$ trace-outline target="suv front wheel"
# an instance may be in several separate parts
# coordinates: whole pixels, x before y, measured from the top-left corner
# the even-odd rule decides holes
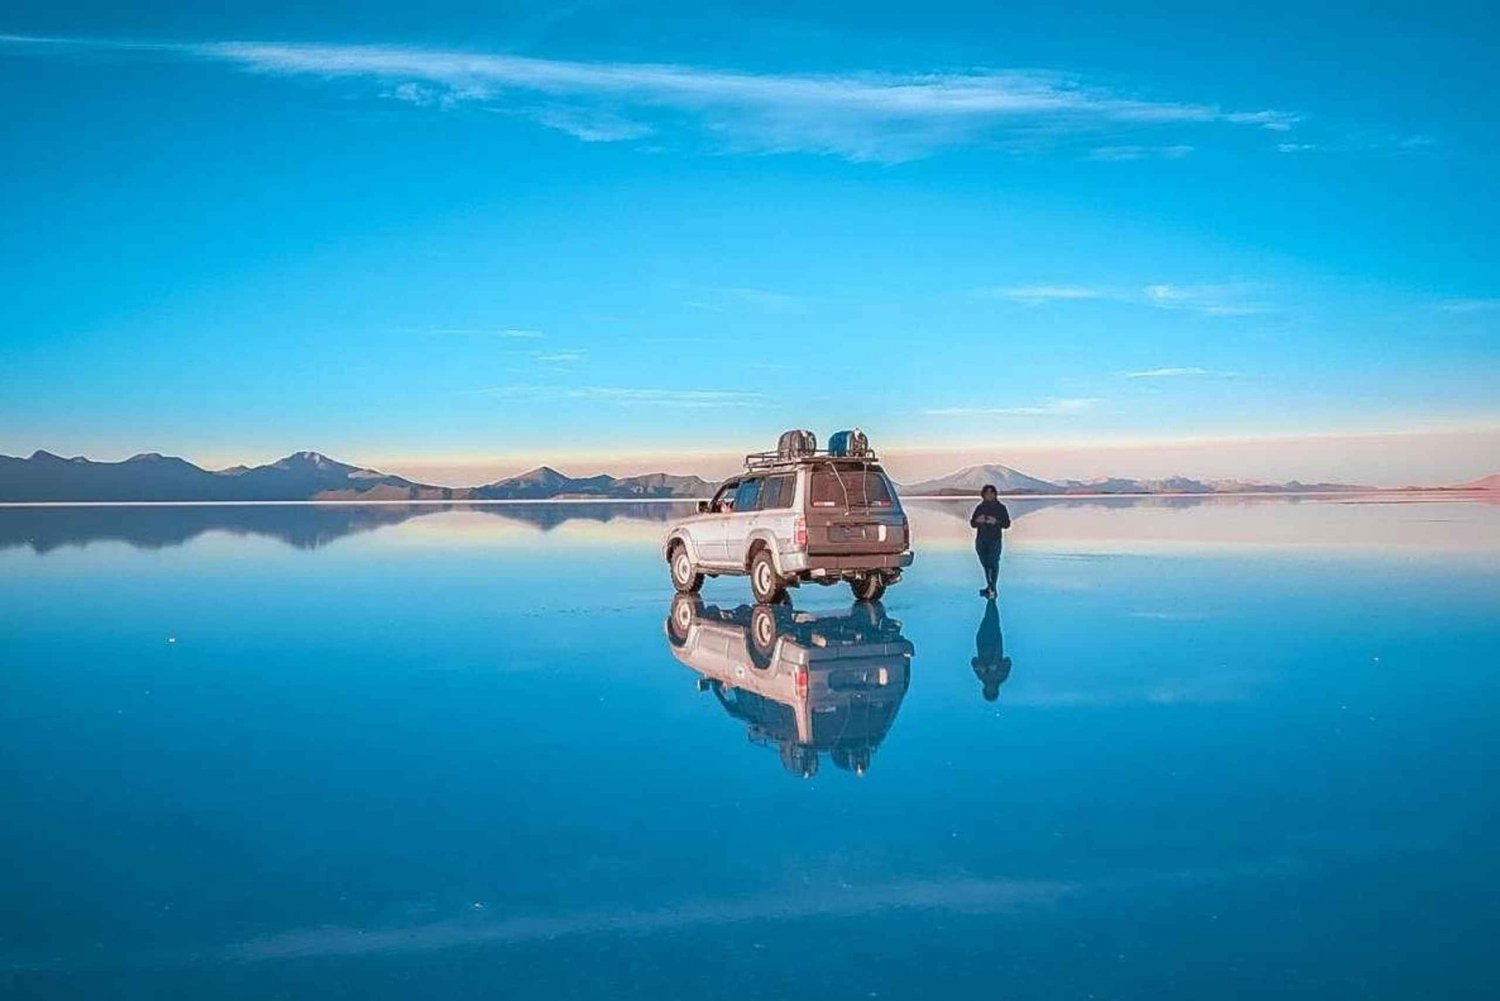
[[[674,587],[679,593],[688,594],[697,593],[703,585],[704,575],[696,571],[686,545],[679,543],[672,548],[669,566]]]
[[[785,596],[786,591],[785,584],[777,570],[769,549],[759,548],[751,559],[749,572],[752,594],[757,603],[768,604],[777,602]]]

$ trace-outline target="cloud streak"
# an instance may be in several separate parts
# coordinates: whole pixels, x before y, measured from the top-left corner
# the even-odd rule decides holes
[[[1038,417],[1071,416],[1083,413],[1091,409],[1100,401],[1096,398],[1065,398],[1049,400],[1039,405],[1008,407],[957,407],[929,409],[923,412],[930,416],[951,416]]]
[[[1244,316],[1268,312],[1268,307],[1263,303],[1251,301],[1248,297],[1254,290],[1245,284],[1205,285],[1182,285],[1159,283],[1147,285],[1138,289],[1064,284],[1045,284],[980,290],[977,294],[987,298],[996,298],[1031,307],[1052,303],[1090,301],[1145,305],[1168,310],[1183,310],[1211,316]]]
[[[304,44],[234,41],[164,44],[0,36],[0,44],[54,53],[75,49],[113,49],[208,60],[259,74],[363,81],[375,95],[429,108],[472,104],[520,115],[588,142],[628,141],[673,130],[690,130],[741,151],[825,153],[857,160],[893,162],[929,155],[942,149],[978,144],[1035,146],[1037,139],[1132,137],[1163,128],[1248,128],[1287,132],[1297,116],[1277,110],[1232,111],[1211,103],[1157,100],[1119,94],[1063,74],[1021,70],[901,74],[790,74],[744,72],[671,64],[570,61],[506,54],[371,45]],[[1095,147],[1107,160],[1181,155],[1191,148],[1183,143],[1157,144],[1124,141]]]
[[[1050,302],[1090,300],[1114,297],[1105,291],[1092,287],[1069,285],[1035,285],[1029,286],[997,289],[988,291],[984,295],[1000,298],[1030,306],[1035,306]]]
[[[1144,379],[1182,378],[1203,377],[1227,377],[1233,373],[1205,369],[1200,367],[1164,367],[1154,369],[1124,373],[1124,378],[1137,380]]]
[[[1213,316],[1242,316],[1266,312],[1266,306],[1244,299],[1248,290],[1242,285],[1185,286],[1165,284],[1154,284],[1143,288],[1144,299],[1150,304],[1162,309],[1185,310]]]
[[[1196,147],[1184,144],[1151,146],[1145,145],[1118,145],[1097,147],[1090,151],[1089,159],[1108,162],[1115,162],[1160,159],[1176,160],[1182,158],[1192,153]]]

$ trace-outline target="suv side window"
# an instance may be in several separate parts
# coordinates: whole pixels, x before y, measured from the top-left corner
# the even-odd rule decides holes
[[[761,492],[762,480],[758,478],[751,478],[742,482],[737,489],[734,502],[734,511],[739,512],[749,512],[757,509]]]
[[[760,497],[760,508],[764,510],[789,508],[792,504],[795,486],[795,477],[791,474],[781,474],[766,478]]]

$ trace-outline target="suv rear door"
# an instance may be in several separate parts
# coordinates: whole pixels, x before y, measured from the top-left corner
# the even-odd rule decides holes
[[[878,465],[856,461],[829,461],[814,465],[808,469],[804,507],[808,531],[808,551],[815,554],[852,556],[902,553],[908,548],[907,522],[892,484]]]

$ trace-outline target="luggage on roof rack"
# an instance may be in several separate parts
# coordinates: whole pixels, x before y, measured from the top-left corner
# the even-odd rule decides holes
[[[830,436],[828,447],[829,455],[837,457],[865,457],[870,455],[869,443],[866,435],[857,428],[837,432]]]
[[[795,429],[784,432],[778,440],[777,455],[783,458],[794,458],[812,454],[816,451],[817,443],[816,437],[812,431],[803,429]]]
[[[817,439],[811,431],[800,429],[789,430],[779,437],[777,450],[748,453],[744,459],[746,470],[760,470],[833,458],[856,459],[866,462],[877,462],[879,457],[870,449],[866,435],[857,428],[836,433],[829,439],[829,448],[825,450],[817,447]]]

